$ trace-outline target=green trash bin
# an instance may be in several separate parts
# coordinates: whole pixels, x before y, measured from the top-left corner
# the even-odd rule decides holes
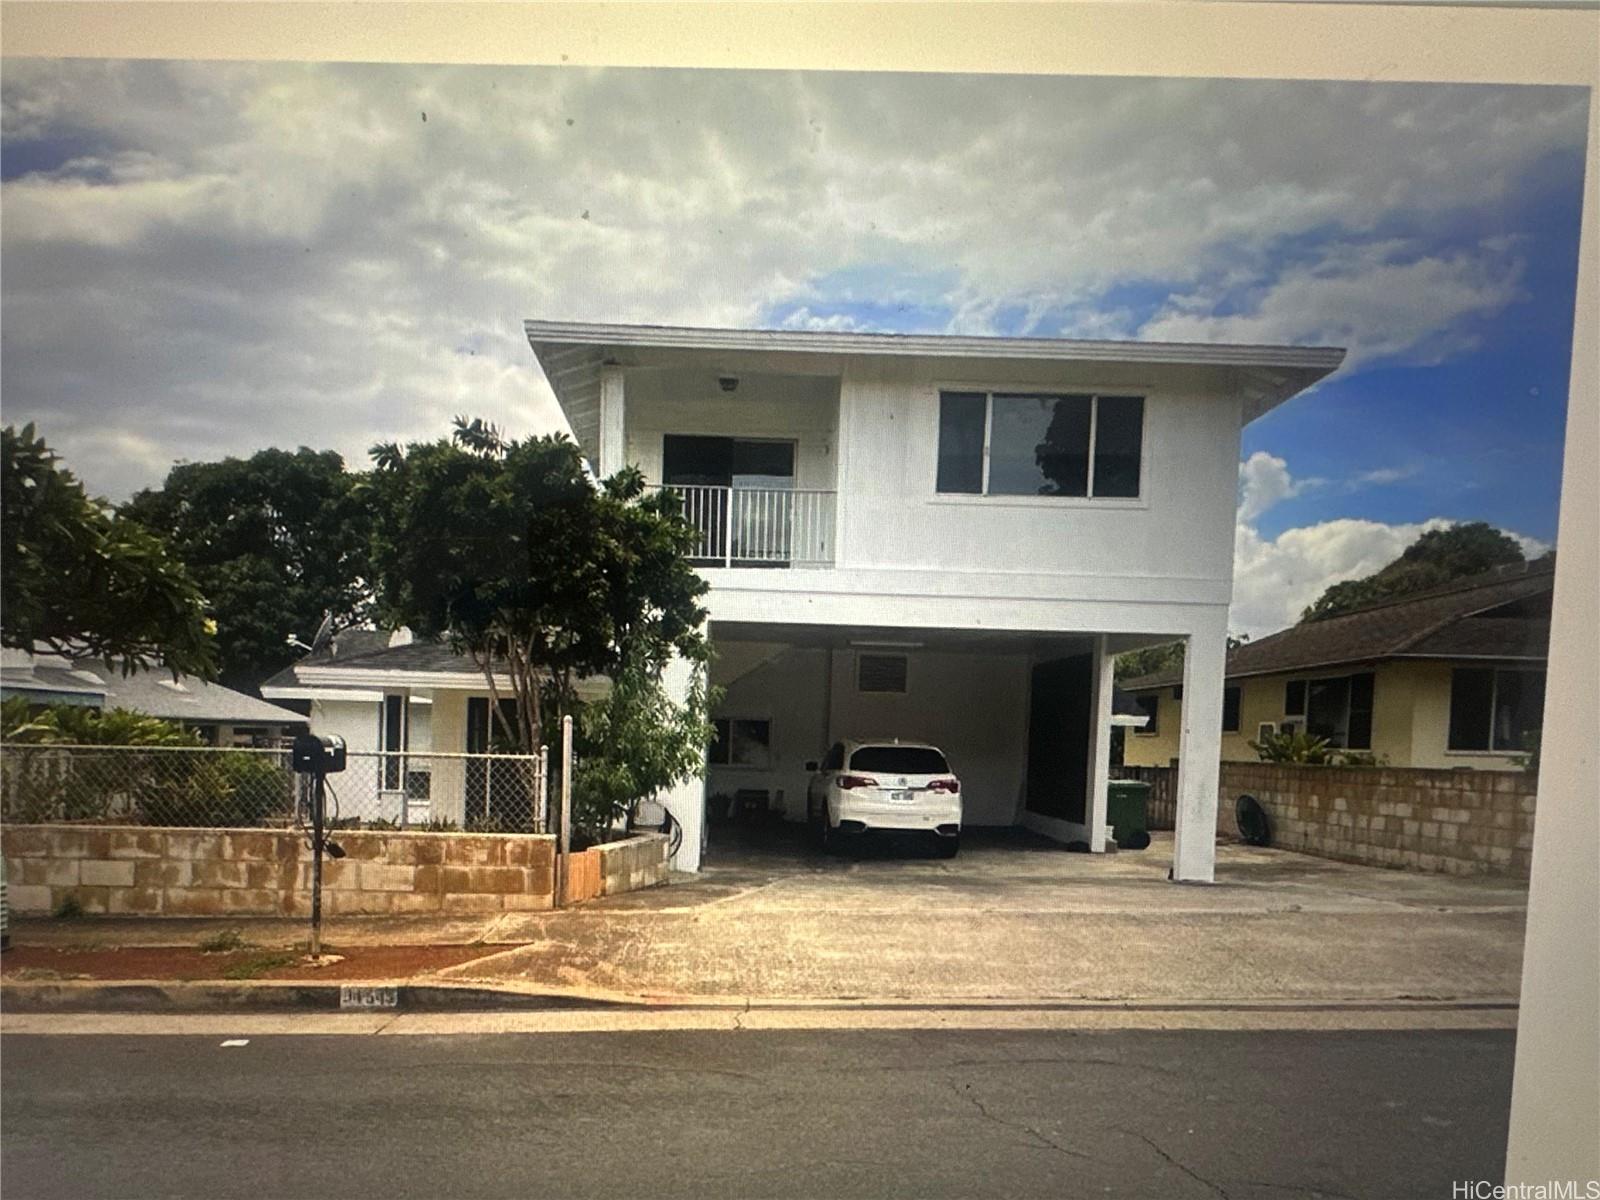
[[[1107,803],[1107,822],[1111,827],[1118,848],[1134,850],[1147,848],[1150,843],[1148,828],[1148,808],[1151,785],[1143,780],[1109,780]]]

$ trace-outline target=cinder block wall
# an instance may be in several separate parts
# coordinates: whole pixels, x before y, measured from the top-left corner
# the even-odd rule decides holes
[[[1218,811],[1218,832],[1236,836],[1235,805],[1240,794],[1254,795],[1270,816],[1275,846],[1346,861],[1456,874],[1493,873],[1527,877],[1530,871],[1537,777],[1522,772],[1387,768],[1347,768],[1223,762]]]
[[[668,839],[660,834],[646,834],[618,842],[604,844],[595,848],[600,861],[600,895],[618,894],[664,883],[668,880]]]
[[[309,914],[311,856],[305,834],[289,831],[51,825],[7,826],[2,832],[10,905],[18,913],[51,913],[70,895],[86,913],[191,916]],[[553,836],[339,831],[333,836],[346,852],[344,860],[323,860],[324,909],[329,915],[452,914],[548,909],[553,901]]]

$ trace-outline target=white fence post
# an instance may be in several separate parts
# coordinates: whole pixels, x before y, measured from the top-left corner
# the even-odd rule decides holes
[[[559,835],[557,845],[555,907],[563,907],[566,899],[570,846],[571,811],[571,780],[573,756],[573,729],[572,718],[570,714],[562,718],[562,769]]]

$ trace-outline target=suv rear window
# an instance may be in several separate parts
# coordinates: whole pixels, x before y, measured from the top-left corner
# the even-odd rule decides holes
[[[867,746],[856,749],[850,758],[850,769],[908,775],[931,775],[948,773],[949,768],[943,755],[930,747],[890,746]]]

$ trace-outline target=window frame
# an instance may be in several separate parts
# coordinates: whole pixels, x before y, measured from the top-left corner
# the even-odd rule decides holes
[[[771,771],[775,757],[772,735],[772,720],[768,717],[742,716],[720,716],[712,719],[712,726],[727,725],[728,734],[720,739],[727,752],[727,759],[720,761],[713,756],[713,746],[718,742],[715,738],[707,747],[707,767],[748,771]],[[734,723],[765,725],[767,732],[765,747],[765,761],[761,763],[733,762],[732,751],[733,747],[732,728]]]
[[[1145,737],[1159,736],[1160,695],[1158,690],[1147,694],[1134,694],[1133,699],[1135,704],[1145,711],[1148,718],[1146,725],[1142,727],[1133,727],[1134,736]],[[1147,700],[1151,707],[1145,708]]]
[[[1342,727],[1338,736],[1344,744],[1336,744],[1330,739],[1329,748],[1360,753],[1371,753],[1375,727],[1373,718],[1376,711],[1376,668],[1324,674],[1295,676],[1284,681],[1283,718],[1278,724],[1279,731],[1287,733],[1302,732],[1313,737],[1311,725],[1312,693],[1315,684],[1341,680],[1346,680]],[[1355,678],[1369,675],[1372,679],[1373,708],[1366,710],[1368,729],[1365,746],[1349,746],[1352,718],[1358,710],[1354,706]],[[1296,687],[1300,689],[1302,701],[1298,713],[1289,709],[1289,690]]]
[[[1242,685],[1225,685],[1223,691],[1222,716],[1222,732],[1237,734],[1242,731]],[[1229,694],[1233,693],[1233,714],[1234,720],[1232,725],[1228,725]]]
[[[910,655],[903,652],[887,651],[858,651],[856,655],[855,668],[855,690],[858,695],[881,696],[907,696],[910,691]],[[902,686],[898,689],[870,689],[862,686],[862,670],[865,660],[870,658],[899,659],[902,665]]]
[[[942,504],[1030,507],[1075,507],[1144,509],[1149,507],[1150,449],[1150,411],[1156,390],[1152,384],[1136,381],[1112,385],[1089,382],[1058,386],[1036,383],[978,382],[945,379],[932,384],[932,403],[928,405],[932,450],[928,471],[930,502]],[[1085,496],[1063,496],[992,494],[988,493],[993,425],[993,402],[996,396],[1091,396],[1089,462]],[[1131,497],[1098,497],[1093,494],[1095,448],[1098,432],[1098,400],[1103,397],[1110,399],[1141,399],[1139,493]],[[942,492],[938,486],[942,395],[947,392],[981,393],[984,398],[984,430],[981,454],[980,490],[976,493]]]
[[[1469,666],[1452,663],[1450,667],[1450,702],[1446,705],[1445,722],[1445,754],[1452,756],[1480,756],[1501,758],[1528,754],[1527,750],[1520,746],[1513,748],[1498,748],[1495,744],[1495,713],[1498,706],[1499,676],[1512,673],[1538,675],[1544,679],[1546,690],[1548,686],[1548,667],[1510,665],[1504,666],[1494,664]],[[1491,674],[1489,718],[1489,744],[1487,748],[1457,748],[1450,745],[1450,736],[1454,715],[1454,681],[1456,673],[1463,670],[1488,670]]]

